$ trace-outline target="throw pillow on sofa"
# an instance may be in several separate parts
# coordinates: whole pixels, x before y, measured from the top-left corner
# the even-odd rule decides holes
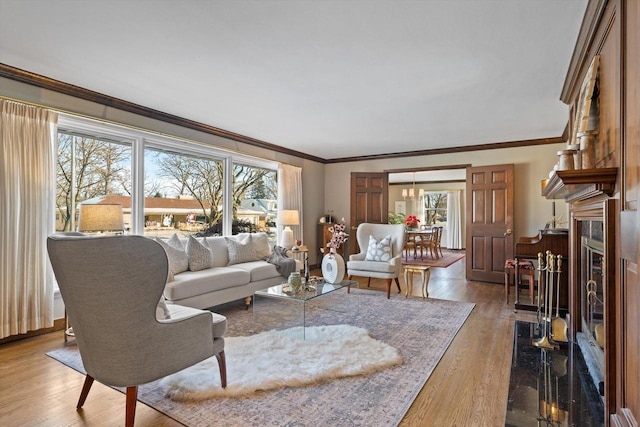
[[[234,238],[224,237],[228,248],[229,260],[228,266],[229,265],[253,261],[257,260],[256,254],[254,250],[251,235],[248,235],[242,240]]]
[[[272,253],[267,234],[263,232],[251,234],[251,238],[253,245],[253,250],[254,248],[256,258],[261,260],[270,257]]]
[[[166,301],[163,295],[161,297],[158,304],[156,308],[156,319],[161,320],[165,320],[170,319],[170,312],[166,304]]]
[[[171,240],[165,241],[157,237],[156,236],[156,241],[162,245],[167,255],[169,264],[169,271],[170,275],[178,274],[182,272],[187,271],[188,267],[188,257],[182,246],[178,239],[176,244],[180,246],[178,247],[170,244]],[[173,234],[175,235],[177,239],[177,235]]]
[[[200,242],[192,236],[190,236],[186,246],[186,253],[188,257],[188,268],[192,271],[199,271],[213,267],[213,254],[208,245],[205,237],[202,243]]]

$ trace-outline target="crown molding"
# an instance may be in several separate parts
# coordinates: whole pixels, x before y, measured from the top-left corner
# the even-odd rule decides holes
[[[0,62],[0,76],[12,80],[71,96],[153,119],[224,138],[254,146],[321,163],[327,163],[324,159],[243,135],[170,114],[117,98],[67,83],[14,67]]]
[[[566,142],[566,138],[557,137],[484,144],[468,146],[462,146],[365,156],[325,159],[294,150],[289,149],[264,141],[177,116],[97,92],[14,67],[0,62],[0,76],[12,80],[81,99],[164,122],[254,146],[324,164],[340,163],[420,156],[510,148]]]
[[[587,59],[590,47],[594,39],[601,19],[602,19],[608,0],[589,0],[583,18],[569,66],[563,87],[561,93],[560,100],[569,105],[571,102],[571,95],[575,88],[580,86],[583,67],[584,64],[590,64],[591,61]]]
[[[495,143],[483,144],[468,146],[449,147],[445,148],[392,153],[367,156],[351,157],[327,159],[326,164],[374,160],[422,156],[437,155],[453,153],[469,152],[530,146],[552,144],[566,142],[566,139],[561,136],[555,137],[525,140]],[[418,170],[425,170],[423,167]]]

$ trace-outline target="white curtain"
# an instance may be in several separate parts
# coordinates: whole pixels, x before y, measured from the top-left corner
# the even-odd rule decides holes
[[[447,226],[448,230],[446,242],[446,247],[449,249],[463,249],[462,240],[461,207],[461,191],[459,190],[447,192]]]
[[[1,325],[0,338],[25,333],[29,331],[53,326],[53,276],[48,260],[45,238],[55,230],[55,150],[57,114],[47,110],[0,99],[0,190],[0,319]]]
[[[302,168],[285,164],[280,164],[278,170],[278,211],[280,217],[280,211],[285,210],[297,210],[299,213],[300,225],[290,227],[293,231],[295,239],[304,241],[303,234],[303,221],[302,190]],[[278,241],[280,241],[280,234],[282,230],[278,227]]]

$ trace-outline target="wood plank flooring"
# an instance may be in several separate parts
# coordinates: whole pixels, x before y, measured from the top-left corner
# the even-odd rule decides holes
[[[400,426],[504,426],[509,380],[514,323],[515,319],[535,321],[532,312],[513,312],[513,304],[507,306],[504,301],[504,285],[465,281],[464,276],[464,259],[447,268],[433,268],[428,292],[432,298],[474,302],[476,306],[409,410]],[[124,424],[125,396],[119,392],[96,382],[82,410],[76,411],[75,406],[81,390],[84,376],[46,356],[46,352],[64,346],[62,331],[0,345],[0,426],[115,426]],[[135,426],[174,426],[182,425],[138,401]],[[372,279],[371,289],[385,290],[385,281]],[[419,298],[420,288],[417,276],[412,298]],[[401,277],[401,284],[404,292],[405,285]],[[360,285],[366,287],[366,278]]]

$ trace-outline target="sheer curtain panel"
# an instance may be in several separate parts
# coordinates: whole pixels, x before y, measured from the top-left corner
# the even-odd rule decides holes
[[[57,114],[48,110],[0,99],[0,198],[0,338],[53,326],[53,277],[46,251],[46,237],[55,230],[55,165]]]
[[[278,170],[278,214],[279,218],[282,210],[297,210],[299,213],[299,219],[300,225],[290,226],[294,234],[294,238],[304,242],[302,230],[303,230],[303,224],[302,187],[301,168],[295,166],[284,164],[280,164]],[[279,234],[283,231],[279,228]]]
[[[461,191],[447,191],[447,225],[448,231],[446,245],[447,249],[462,249],[462,240],[461,207]]]

